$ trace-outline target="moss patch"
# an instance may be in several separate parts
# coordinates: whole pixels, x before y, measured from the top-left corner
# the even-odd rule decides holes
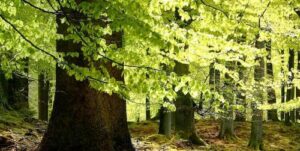
[[[249,151],[253,150],[248,147],[251,128],[251,122],[235,122],[235,133],[238,139],[232,140],[223,140],[218,138],[219,122],[215,120],[198,120],[195,126],[198,134],[210,147],[204,147],[193,145],[187,141],[179,139],[179,137],[175,136],[167,137],[157,134],[158,130],[158,122],[152,122],[130,123],[129,126],[131,134],[133,138],[133,142],[137,148],[141,150],[144,148],[152,150],[197,150],[202,151],[200,150],[230,151],[234,150],[243,151]],[[285,126],[283,122],[263,122],[263,141],[264,149],[268,151],[271,150],[278,150],[287,151],[300,150],[300,124],[295,124],[291,126]]]

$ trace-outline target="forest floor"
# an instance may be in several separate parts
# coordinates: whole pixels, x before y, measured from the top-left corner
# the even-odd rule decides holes
[[[207,147],[192,145],[190,142],[180,139],[176,136],[167,137],[157,134],[158,130],[158,122],[149,122],[129,123],[129,127],[131,134],[133,144],[138,151],[178,151],[176,150],[187,151],[193,150],[202,151],[246,151],[250,150],[247,145],[250,134],[250,127],[251,123],[247,122],[235,122],[235,128],[237,139],[233,140],[222,140],[218,138],[218,129],[219,124],[218,121],[212,120],[201,120],[196,122],[196,129],[200,137],[207,142],[208,146]],[[0,112],[0,151],[25,151],[25,150],[29,151],[37,147],[46,129],[46,123],[32,118],[29,118],[16,112]],[[280,122],[266,122],[264,125],[264,149],[272,151],[300,151],[300,125],[298,124],[288,127]]]
[[[237,138],[234,140],[223,140],[218,138],[219,122],[215,120],[200,120],[196,122],[196,128],[198,135],[209,145],[206,147],[204,147],[193,145],[187,141],[181,140],[175,136],[168,138],[162,135],[157,134],[158,130],[158,123],[150,122],[133,123],[129,125],[132,137],[137,141],[141,141],[141,145],[135,145],[142,150],[144,149],[155,150],[178,150],[185,151],[183,150],[212,151],[252,151],[247,146],[250,135],[251,123],[249,122],[235,122],[235,130]],[[269,151],[300,151],[300,124],[295,124],[292,126],[286,126],[281,122],[264,122],[263,125],[264,132],[263,136],[264,140],[264,150]]]

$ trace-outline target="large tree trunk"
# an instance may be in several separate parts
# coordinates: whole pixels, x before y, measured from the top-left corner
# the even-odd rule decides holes
[[[256,102],[252,102],[252,111],[253,111],[251,127],[251,135],[248,146],[250,147],[250,148],[263,150],[263,125],[262,127],[263,113],[261,109],[260,111],[257,107],[258,102],[262,103],[264,98],[262,85],[260,83],[261,81],[262,83],[265,75],[265,62],[263,57],[258,57],[257,56],[256,61],[260,62],[258,66],[255,66],[254,73],[254,78],[257,83],[256,86],[257,86],[255,94],[256,98]],[[258,49],[262,49],[265,48],[265,42],[262,42],[256,41],[256,46]]]
[[[65,70],[57,67],[56,72],[56,92],[53,110],[47,131],[43,138],[38,150],[43,151],[51,151],[55,150],[66,151],[72,151],[76,150],[81,151],[92,151],[96,150],[111,151],[133,151],[134,149],[131,143],[127,122],[126,111],[126,102],[116,94],[109,95],[91,88],[87,80],[81,81],[77,81],[73,76],[69,76]],[[61,52],[65,52],[72,49],[80,54],[78,58],[66,58],[66,61],[86,68],[88,64],[83,58],[81,51],[81,45],[69,41],[59,40],[57,43],[57,51]],[[122,71],[112,66],[111,63],[106,63],[105,65],[110,75],[118,80],[123,80]],[[58,29],[58,33],[66,35],[67,24],[61,24],[60,20],[62,16],[58,16],[57,19]],[[118,33],[119,34],[113,34],[111,40],[120,47],[120,45],[122,34]],[[70,11],[70,15],[74,17],[78,16],[74,11]]]
[[[160,118],[158,119],[160,119],[159,128],[159,134],[164,134],[162,135],[170,136],[172,132],[172,112],[168,111],[169,110],[163,107],[161,107],[159,111],[160,112],[159,114]]]
[[[194,126],[194,110],[193,106],[194,102],[189,94],[183,94],[182,90],[181,90],[177,93],[177,97],[175,101],[176,110],[175,115],[175,132],[179,134],[180,137],[190,140],[193,144],[201,145],[205,145],[205,142],[198,137]],[[189,74],[189,65],[178,62],[177,61],[174,68],[174,71],[177,75],[181,76]]]
[[[273,84],[274,79],[273,70],[273,66],[271,58],[272,58],[272,55],[271,50],[272,52],[271,46],[271,42],[270,40],[267,44],[266,49],[268,53],[267,58],[267,76],[272,82]],[[271,104],[277,103],[276,102],[276,94],[274,89],[273,90],[272,86],[271,86],[267,88],[268,99],[268,103]],[[268,111],[268,120],[277,121],[279,121],[277,114],[277,110],[275,109],[273,109]]]
[[[50,85],[49,81],[45,75],[46,74],[40,74],[38,78],[38,86],[39,84],[38,92],[39,90],[38,96],[39,100],[38,105],[38,117],[39,119],[44,121],[48,121],[48,109],[49,97]]]
[[[294,76],[292,70],[294,67],[294,50],[290,49],[289,51],[289,55],[288,66],[289,72],[291,72],[291,74],[288,79],[289,80],[288,85],[289,83],[287,90],[286,102],[288,102],[293,99],[294,99],[294,95],[295,89],[294,84],[292,83]],[[286,112],[285,115],[285,125],[286,125],[290,126],[294,120],[295,119],[294,112],[296,111],[292,110],[294,111]]]
[[[229,140],[235,139],[236,137],[234,131],[234,124],[233,115],[233,111],[227,111],[228,113],[224,115],[226,117],[222,117],[221,120],[219,135],[219,138]]]
[[[179,135],[181,137],[185,139],[189,140],[194,144],[201,145],[205,145],[204,141],[199,138],[195,130],[194,121],[194,112],[193,103],[194,103],[189,94],[185,95],[180,91],[179,90],[175,103],[176,107],[175,118],[175,130]]]
[[[12,78],[8,80],[8,102],[11,107],[18,110],[26,110],[29,108],[28,91],[29,87],[28,72],[28,59],[25,59],[21,62],[23,62],[25,67],[24,71],[24,75],[23,73],[13,73]]]

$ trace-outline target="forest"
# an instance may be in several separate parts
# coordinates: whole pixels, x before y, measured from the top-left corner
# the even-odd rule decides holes
[[[250,151],[255,150],[278,151],[300,151],[300,0],[294,0],[0,0],[0,151]]]

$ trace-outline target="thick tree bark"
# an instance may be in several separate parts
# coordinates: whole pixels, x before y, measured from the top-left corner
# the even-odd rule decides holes
[[[294,99],[294,96],[295,88],[292,82],[294,78],[294,76],[292,70],[294,67],[294,50],[290,49],[289,51],[289,55],[288,66],[289,72],[291,72],[291,74],[288,79],[289,80],[288,85],[289,83],[287,90],[286,102],[288,102],[293,99]],[[295,111],[293,110],[294,111],[286,112],[285,115],[285,125],[286,125],[290,126],[292,123],[292,121],[295,121],[295,116],[294,116]]]
[[[25,67],[24,71],[25,75],[17,73],[13,73],[12,78],[8,80],[8,102],[9,106],[15,109],[20,110],[27,110],[29,107],[28,92],[29,87],[28,74],[28,59],[24,59],[23,62]]]
[[[172,113],[167,109],[163,107],[161,107],[159,111],[160,112],[159,114],[160,118],[159,129],[159,134],[164,134],[162,135],[170,136],[172,132]]]
[[[272,55],[271,50],[272,52],[271,46],[271,42],[270,40],[267,44],[266,49],[268,53],[267,58],[267,72],[266,72],[269,79],[271,79],[272,83],[274,81],[273,68],[272,59],[271,61]],[[277,103],[276,102],[276,95],[275,91],[272,87],[272,86],[267,88],[268,99],[268,103],[271,104]],[[279,121],[277,114],[277,110],[275,109],[273,109],[268,111],[268,120],[277,121]]]
[[[262,85],[259,83],[263,81],[265,74],[265,62],[263,57],[258,57],[257,56],[256,61],[260,62],[258,66],[255,66],[254,73],[254,78],[257,83],[256,87],[257,86],[255,94],[257,102],[252,102],[252,111],[253,111],[251,127],[251,135],[248,146],[250,147],[250,148],[263,150],[263,125],[262,127],[263,113],[261,109],[260,111],[257,107],[258,102],[262,103],[264,98],[263,93]],[[262,49],[265,48],[265,44],[264,40],[263,42],[256,41],[256,46],[258,49]]]
[[[39,119],[44,121],[48,121],[48,108],[49,98],[50,84],[45,75],[46,74],[40,74],[38,78],[38,86],[39,84],[38,92],[39,90],[38,96],[39,100],[38,105],[38,117]]]
[[[133,151],[134,149],[131,143],[127,122],[126,111],[126,102],[116,94],[109,95],[91,88],[87,80],[81,81],[77,81],[73,76],[69,76],[65,70],[57,67],[56,72],[56,92],[53,110],[47,131],[43,138],[38,150],[43,151],[51,151],[55,150],[66,151],[97,151],[101,150],[106,151]],[[88,67],[88,63],[84,59],[81,52],[81,45],[69,41],[59,40],[57,43],[57,51],[64,52],[72,50],[80,54],[78,58],[66,58],[66,61],[84,67]],[[111,63],[103,63],[106,67],[110,75],[120,81],[123,81],[122,71],[112,66]],[[122,36],[122,33],[114,33],[110,39],[110,43],[116,43],[119,48]],[[66,35],[67,28],[66,24],[60,24],[60,18],[63,16],[58,16],[57,19],[58,29],[58,33]],[[74,17],[80,16],[73,11],[69,11],[70,15]]]

